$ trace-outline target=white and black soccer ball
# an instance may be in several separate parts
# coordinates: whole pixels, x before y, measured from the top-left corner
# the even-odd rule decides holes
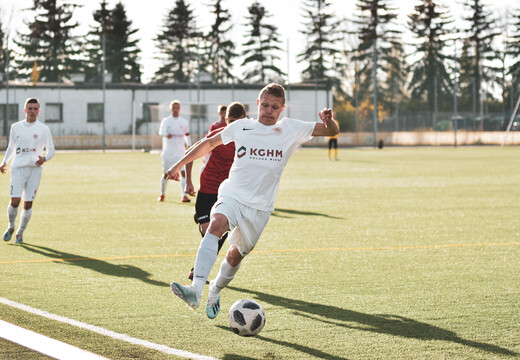
[[[229,326],[235,333],[241,336],[253,336],[259,333],[264,327],[266,319],[265,313],[260,304],[252,300],[244,299],[234,303],[231,307],[228,314]]]

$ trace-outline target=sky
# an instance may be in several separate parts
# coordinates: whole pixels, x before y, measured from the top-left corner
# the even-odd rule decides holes
[[[302,0],[258,0],[271,16],[266,22],[277,26],[284,52],[280,54],[281,59],[277,65],[283,71],[289,74],[290,83],[301,81],[300,74],[305,64],[297,62],[297,54],[302,52],[307,41],[302,33],[304,28],[303,5],[306,1]],[[160,64],[156,59],[158,52],[154,40],[161,31],[166,14],[175,7],[175,0],[108,0],[109,8],[113,8],[116,3],[120,1],[124,4],[128,17],[132,22],[132,29],[139,29],[135,36],[140,42],[143,75],[142,82],[149,82]],[[13,29],[24,29],[24,21],[28,20],[31,12],[23,12],[22,9],[28,8],[33,4],[33,0],[0,0],[0,14],[3,25]],[[231,32],[233,41],[238,45],[243,41],[246,28],[247,8],[255,1],[239,0],[223,0],[223,6],[229,10],[234,26]],[[78,29],[78,34],[84,34],[90,30],[89,25],[93,25],[92,13],[99,8],[100,0],[66,0],[71,3],[83,6],[74,12],[75,19],[80,25]],[[201,30],[207,31],[214,20],[207,5],[215,0],[186,0],[196,17],[196,21]],[[346,26],[344,19],[354,19],[356,0],[329,0],[330,6],[338,20],[338,27]],[[488,10],[502,17],[506,10],[520,9],[520,3],[516,0],[482,0]],[[393,7],[399,10],[399,23],[404,25],[408,16],[419,1],[401,0],[389,0]],[[439,0],[438,2],[445,5],[456,20],[460,25],[463,9],[461,4],[462,0]],[[516,3],[516,8],[511,7]]]

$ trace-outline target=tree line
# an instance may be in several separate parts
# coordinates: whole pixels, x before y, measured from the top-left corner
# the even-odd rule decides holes
[[[398,103],[402,111],[426,110],[430,112],[459,110],[482,114],[487,111],[508,113],[520,92],[520,5],[509,16],[501,17],[487,9],[481,0],[463,0],[465,28],[461,28],[440,0],[417,0],[413,12],[407,16],[406,25],[398,22],[399,9],[393,8],[391,0],[357,0],[355,11],[350,19],[338,19],[330,2],[326,0],[304,0],[302,4],[303,16],[302,33],[307,39],[304,49],[296,58],[304,65],[301,76],[304,82],[326,82],[334,86],[335,106],[342,117],[355,113],[362,118],[373,118],[374,124],[395,111]],[[15,50],[7,47],[6,29],[0,25],[0,65],[3,70],[9,61],[10,79],[29,79],[37,75],[40,82],[63,82],[76,73],[84,73],[88,82],[100,81],[104,69],[111,74],[113,82],[141,82],[140,50],[132,22],[127,16],[124,2],[119,2],[112,8],[103,0],[92,15],[90,30],[82,36],[72,35],[79,24],[73,21],[73,15],[78,6],[71,2],[54,0],[34,0],[29,10],[34,16],[26,23],[28,31],[16,31]],[[278,65],[283,49],[278,27],[270,21],[270,13],[258,0],[249,6],[240,54],[237,45],[232,39],[233,24],[224,0],[213,0],[207,6],[213,20],[208,31],[200,31],[193,8],[184,0],[176,0],[163,19],[161,30],[155,39],[161,65],[152,79],[156,83],[191,82],[202,72],[208,73],[214,83],[244,82],[248,83],[285,82],[287,76]],[[413,36],[411,40],[403,40],[404,28]],[[244,71],[239,75],[235,75],[237,62]],[[353,128],[352,120],[346,126]]]

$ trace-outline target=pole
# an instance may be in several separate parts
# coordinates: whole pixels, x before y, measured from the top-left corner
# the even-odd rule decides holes
[[[103,110],[102,133],[102,147],[103,153],[106,149],[106,131],[105,127],[106,111],[106,93],[105,70],[106,65],[105,40],[104,27],[103,25],[102,42],[102,83],[103,105]]]
[[[375,149],[377,146],[377,123],[378,119],[377,98],[377,39],[374,39],[373,50],[373,105],[374,109],[373,110],[373,145]]]
[[[290,106],[287,106],[287,116],[288,118],[292,117],[290,115],[291,108],[290,103],[290,60],[289,56],[290,56],[289,42],[289,38],[287,38],[287,104]]]
[[[6,143],[7,145],[9,141],[8,126],[8,117],[9,111],[8,113],[9,103],[9,64],[10,60],[9,58],[8,37],[6,40],[6,63],[5,67],[6,81],[6,105],[4,109],[4,114],[3,131],[6,138]]]

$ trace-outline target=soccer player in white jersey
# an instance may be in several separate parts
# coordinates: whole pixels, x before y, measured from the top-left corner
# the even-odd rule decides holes
[[[163,168],[163,176],[161,179],[161,190],[160,195],[157,200],[160,202],[164,201],[167,183],[166,173],[169,168],[184,156],[186,148],[191,146],[190,130],[188,121],[179,115],[181,107],[179,101],[175,100],[170,103],[170,108],[171,114],[163,119],[160,125],[159,134],[162,138],[162,153],[161,153]],[[185,191],[185,170],[183,166],[181,172],[182,202],[191,202]]]
[[[222,132],[199,143],[168,171],[168,178],[177,180],[179,171],[185,164],[203,156],[217,146],[234,141],[236,150],[233,164],[228,177],[219,188],[218,199],[211,211],[210,223],[205,235],[200,244],[195,263],[193,285],[184,286],[176,282],[171,283],[172,292],[193,308],[198,308],[204,285],[217,256],[218,240],[226,231],[231,230],[229,237],[230,247],[221,265],[218,275],[210,284],[206,313],[209,318],[216,318],[220,308],[220,291],[230,283],[238,270],[242,260],[255,246],[274,209],[274,202],[282,172],[291,154],[303,143],[309,140],[311,136],[333,136],[339,131],[336,123],[332,118],[332,109],[324,109],[318,115],[322,122],[306,122],[288,118],[278,119],[285,107],[285,92],[281,85],[272,83],[262,89],[257,100],[258,112],[258,120],[250,119],[238,120],[227,126]]]
[[[23,207],[19,227],[16,233],[15,243],[23,244],[23,233],[27,226],[32,213],[32,206],[39,186],[42,173],[42,164],[54,157],[55,149],[50,130],[47,126],[37,120],[40,110],[40,105],[37,98],[30,98],[25,101],[24,111],[26,115],[26,119],[15,123],[11,126],[8,146],[0,168],[0,173],[5,174],[7,164],[12,157],[10,187],[10,202],[7,209],[8,221],[8,226],[3,236],[3,241],[10,241],[14,232],[16,219],[21,199],[23,198]]]

